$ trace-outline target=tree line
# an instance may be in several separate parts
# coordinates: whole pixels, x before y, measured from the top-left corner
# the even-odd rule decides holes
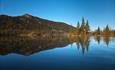
[[[111,35],[111,31],[108,25],[106,25],[106,26],[101,32],[100,27],[97,28],[95,32],[95,35]]]
[[[106,26],[102,31],[99,26],[95,31],[92,31],[91,33],[89,23],[87,19],[85,23],[84,17],[82,17],[82,21],[80,26],[79,20],[77,23],[76,30],[76,34],[79,35],[90,35],[103,36],[115,36],[115,30],[111,30],[109,26],[110,25],[106,25]]]

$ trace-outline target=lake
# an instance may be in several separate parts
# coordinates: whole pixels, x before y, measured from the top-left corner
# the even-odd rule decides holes
[[[21,37],[1,37],[0,40],[0,70],[115,70],[115,37],[102,37],[98,36],[94,37],[85,36],[81,37],[72,37],[66,38],[68,37],[64,37],[58,36],[60,37],[51,36],[53,37],[36,37],[31,38]]]

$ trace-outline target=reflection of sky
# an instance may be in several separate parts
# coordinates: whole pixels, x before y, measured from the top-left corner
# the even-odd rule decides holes
[[[115,44],[115,38],[111,38],[111,39]]]
[[[95,70],[110,69],[112,70],[114,68],[115,62],[114,64],[115,60],[115,45],[114,47],[115,43],[113,42],[109,43],[109,44],[107,47],[103,41],[102,42],[101,40],[99,45],[94,39],[91,39],[89,47],[88,52],[83,55],[82,52],[81,48],[80,47],[79,51],[75,43],[72,44],[62,48],[57,48],[49,50],[38,52],[40,53],[36,53],[30,56],[26,56],[14,54],[10,54],[5,56],[0,56],[0,70],[2,66],[2,68],[6,69],[5,70],[11,69],[9,70],[25,70],[25,69],[27,70],[37,68],[37,70],[39,69],[43,70],[43,69],[47,70],[46,69],[52,70],[56,69],[57,70],[78,70],[76,69],[83,70],[90,70],[88,69]]]
[[[29,13],[33,15],[48,19],[58,21],[67,22],[69,24],[76,25],[76,24],[79,19],[80,22],[83,15],[86,18],[84,19],[89,19],[89,22],[92,28],[93,29],[94,29],[98,26],[103,27],[106,25],[104,24],[109,24],[111,27],[115,29],[114,26],[115,28],[115,19],[114,21],[115,15],[115,0],[33,0],[35,1],[31,0],[0,0],[0,14],[17,15],[21,15],[25,13]]]

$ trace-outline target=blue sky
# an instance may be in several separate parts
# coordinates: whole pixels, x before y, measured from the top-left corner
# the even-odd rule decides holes
[[[89,25],[90,23],[91,30],[93,30],[99,26],[100,26],[101,29],[105,27],[106,24],[110,24],[108,25],[112,28],[110,29],[115,29],[115,0],[0,0],[0,14],[5,14],[13,16],[22,15],[25,13],[28,13],[32,15],[47,19],[55,21],[64,22],[65,22],[71,25],[76,26],[76,24],[79,20],[81,23],[81,19],[83,15],[86,21],[87,18],[89,21]]]

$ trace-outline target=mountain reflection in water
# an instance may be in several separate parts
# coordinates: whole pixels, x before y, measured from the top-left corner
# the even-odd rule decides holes
[[[0,55],[7,55],[11,53],[14,53],[23,55],[27,56],[31,55],[35,53],[37,53],[41,51],[47,50],[55,48],[59,48],[64,47],[70,44],[76,43],[76,47],[79,49],[80,48],[82,48],[82,53],[85,54],[83,53],[88,52],[88,50],[90,42],[91,37],[86,35],[87,36],[73,36],[69,37],[63,36],[58,36],[42,37],[31,38],[27,37],[0,37]],[[108,36],[104,37],[96,36],[94,38],[98,43],[99,44],[101,39],[102,40],[107,44],[105,45],[109,45],[109,43],[111,39],[112,38]]]

